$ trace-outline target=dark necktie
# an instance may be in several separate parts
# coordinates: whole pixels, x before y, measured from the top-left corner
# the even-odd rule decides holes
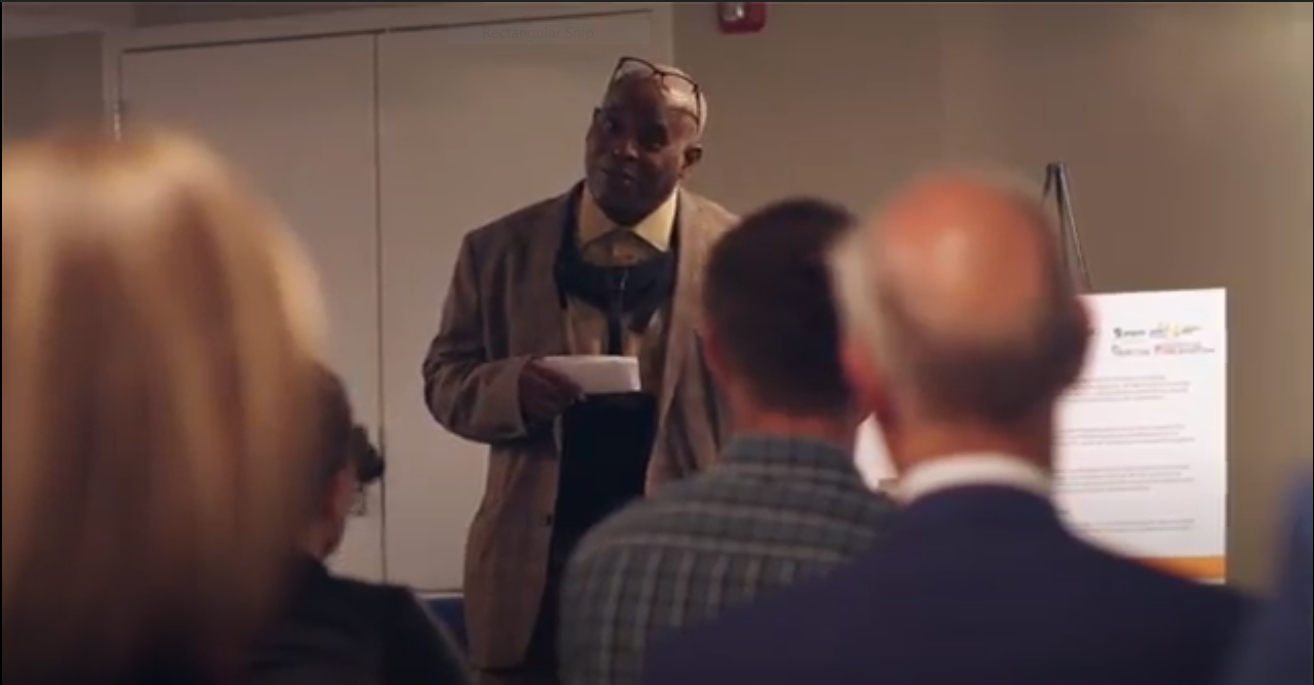
[[[607,271],[608,289],[608,295],[606,313],[607,329],[605,353],[609,355],[622,355],[624,351],[624,343],[623,339],[624,323],[625,297],[629,273],[629,268],[614,268]]]

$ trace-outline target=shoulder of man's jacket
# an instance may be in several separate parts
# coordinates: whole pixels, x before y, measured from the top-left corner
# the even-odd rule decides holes
[[[573,554],[573,561],[579,565],[612,563],[638,548],[641,554],[660,554],[659,550],[650,544],[654,537],[686,534],[690,532],[687,527],[697,518],[689,516],[689,504],[697,505],[702,500],[711,482],[704,474],[667,483],[658,492],[630,504],[597,525],[587,533]]]
[[[568,200],[573,188],[563,193],[534,202],[493,220],[469,232],[465,238],[476,251],[488,244],[501,244],[522,231],[538,230],[544,220],[558,213],[562,204]],[[700,218],[695,224],[701,229],[719,234],[737,224],[741,218],[720,204],[704,196],[686,189],[681,191],[685,200],[694,202]]]
[[[468,232],[465,239],[476,249],[491,243],[496,244],[503,243],[520,232],[528,230],[539,230],[542,222],[561,209],[561,204],[568,200],[568,192],[537,201],[508,213]]]
[[[1314,544],[1314,495],[1314,483],[1307,479],[1297,496],[1295,512],[1297,523],[1307,544]]]
[[[695,192],[685,189],[681,191],[685,200],[694,202],[702,220],[698,224],[705,229],[719,233],[729,229],[738,223],[741,217],[729,210],[719,203]]]

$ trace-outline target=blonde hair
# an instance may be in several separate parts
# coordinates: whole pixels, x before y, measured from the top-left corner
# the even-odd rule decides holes
[[[3,160],[3,592],[4,682],[11,684],[66,682],[128,673],[161,654],[206,660],[214,649],[237,648],[271,603],[303,515],[318,409],[312,372],[323,330],[322,308],[311,268],[272,206],[248,190],[210,149],[182,135],[154,131],[116,141],[96,135],[56,136],[5,149]]]

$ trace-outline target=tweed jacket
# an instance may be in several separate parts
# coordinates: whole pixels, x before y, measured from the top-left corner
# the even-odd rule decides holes
[[[824,575],[851,558],[870,550],[893,523],[895,505],[886,495],[870,492],[854,465],[852,452],[812,440],[746,435],[732,440],[717,465],[704,475],[673,486],[601,524],[586,537],[569,564],[562,592],[559,655],[564,685],[640,685],[646,646],[669,632],[715,619],[721,612],[787,586]]]
[[[464,590],[472,663],[482,669],[511,668],[520,663],[530,642],[545,587],[559,475],[558,446],[551,430],[529,431],[522,418],[517,383],[523,368],[537,357],[569,353],[567,322],[555,284],[554,266],[569,216],[574,193],[582,192],[582,184],[560,196],[533,204],[467,234],[461,247],[437,332],[423,365],[427,402],[435,419],[455,435],[489,445],[489,466],[484,495],[470,528],[466,553]],[[738,219],[716,203],[681,190],[677,208],[678,270],[674,297],[663,317],[668,323],[659,407],[659,427],[648,469],[648,490],[700,471],[718,455],[726,425],[699,348],[697,331],[704,264],[710,245]]]

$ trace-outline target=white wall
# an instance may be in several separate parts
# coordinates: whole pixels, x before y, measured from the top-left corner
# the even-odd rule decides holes
[[[138,26],[156,26],[278,17],[330,12],[338,12],[369,8],[437,5],[443,3],[402,2],[164,2],[138,2],[136,10],[136,21]]]
[[[2,103],[0,109],[6,139],[28,135],[57,124],[94,124],[102,121],[104,114],[102,82],[101,36],[89,33],[4,40],[2,46]]]

